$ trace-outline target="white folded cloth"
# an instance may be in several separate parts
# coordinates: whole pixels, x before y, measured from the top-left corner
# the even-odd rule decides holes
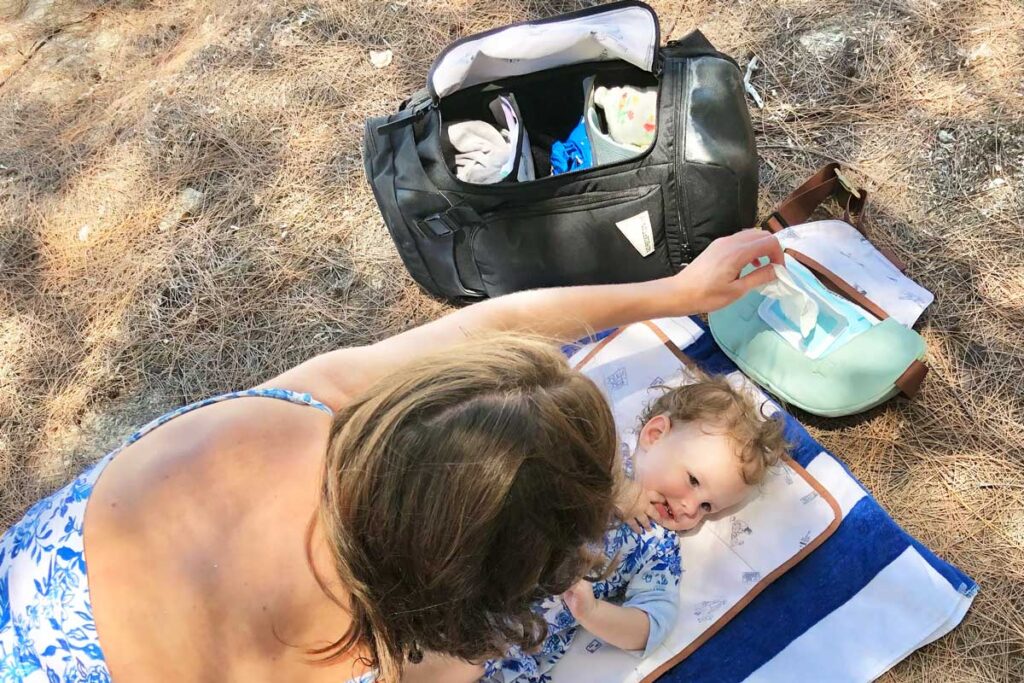
[[[448,128],[449,139],[456,150],[456,174],[459,179],[467,182],[479,184],[489,184],[501,181],[507,173],[506,165],[512,160],[513,149],[506,137],[493,126],[482,121],[465,121],[450,124]]]

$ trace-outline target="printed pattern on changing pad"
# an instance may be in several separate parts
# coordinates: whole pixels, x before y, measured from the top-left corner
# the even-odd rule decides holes
[[[696,681],[773,683],[779,681],[828,681],[832,683],[864,683],[875,679],[914,650],[950,632],[962,619],[979,587],[965,573],[937,557],[899,527],[834,455],[824,450],[792,416],[784,415],[793,467],[772,481],[778,488],[799,485],[799,470],[811,477],[823,490],[792,498],[796,505],[816,505],[825,493],[835,501],[841,518],[837,528],[811,553],[779,575],[697,647],[689,651],[670,635],[662,646],[639,663],[607,647],[590,652],[580,637],[553,673],[553,683],[679,683]],[[745,387],[753,387],[721,351],[699,319],[680,318],[655,321],[658,329],[694,364],[711,374],[723,374]],[[687,560],[680,593],[694,586],[700,551],[685,544],[695,538],[704,539],[723,556],[752,552],[763,531],[764,520],[739,513],[715,522],[718,532],[689,535],[682,538],[682,552]],[[680,620],[696,620],[723,612],[722,597],[704,586],[691,600],[691,610],[681,605]],[[594,351],[594,342],[575,352],[571,362],[578,363]],[[762,572],[739,573],[739,582],[762,582]],[[659,357],[649,345],[632,355]],[[632,354],[607,348],[622,360]],[[801,537],[794,542],[815,542]]]
[[[108,463],[122,450],[153,430],[178,416],[207,405],[241,397],[268,397],[311,406],[330,414],[330,408],[306,394],[277,389],[250,389],[213,397],[174,410],[149,423],[63,488],[38,502],[0,538],[0,682],[37,683],[109,683],[110,677],[97,636],[89,595],[82,532],[87,501],[99,476]]]
[[[639,535],[623,524],[607,533],[604,540],[604,555],[608,558],[618,558],[617,565],[606,579],[593,584],[594,594],[599,599],[640,608],[652,617],[651,639],[659,637],[657,625],[671,618],[671,614],[663,614],[673,601],[671,597],[664,601],[646,600],[653,592],[675,597],[682,571],[677,535],[658,527]],[[536,612],[543,615],[548,627],[548,635],[539,653],[529,654],[518,648],[511,649],[505,659],[486,662],[484,679],[488,683],[546,683],[552,680],[550,672],[572,644],[580,627],[560,597],[553,596],[534,606]]]
[[[758,494],[732,514],[706,521],[698,530],[680,535],[681,552],[688,560],[679,591],[679,617],[659,651],[669,653],[660,660],[650,657],[640,662],[603,649],[567,661],[553,673],[555,682],[576,680],[583,670],[598,667],[606,681],[630,680],[650,672],[657,664],[693,650],[748,600],[767,585],[780,571],[820,543],[837,524],[838,509],[831,497],[816,490],[814,482],[805,472],[797,473],[793,465],[784,463],[769,473]],[[700,328],[685,322],[659,321],[658,325],[639,324],[627,327],[573,358],[575,366],[593,379],[609,400],[621,440],[620,449],[628,471],[631,467],[642,412],[664,389],[694,380],[684,357],[665,342],[684,345],[700,334]],[[779,408],[766,400],[756,387],[737,376],[729,382],[763,402],[762,415],[770,415]]]
[[[810,257],[836,274],[902,324],[911,327],[934,299],[934,295],[903,274],[861,233],[850,224],[837,220],[823,220],[792,226],[775,234],[783,248],[791,248]]]

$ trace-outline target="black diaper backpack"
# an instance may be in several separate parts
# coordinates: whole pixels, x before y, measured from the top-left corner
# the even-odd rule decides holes
[[[505,27],[461,39],[444,50],[431,67],[425,88],[403,103],[395,115],[367,120],[364,143],[365,170],[384,220],[411,275],[428,292],[455,302],[539,287],[641,281],[675,274],[716,238],[755,224],[758,175],[755,145],[738,65],[695,31],[662,47],[656,13],[645,3],[627,0],[554,17]],[[654,137],[648,144],[630,141],[646,131]],[[634,113],[651,118],[644,129],[636,123]]]

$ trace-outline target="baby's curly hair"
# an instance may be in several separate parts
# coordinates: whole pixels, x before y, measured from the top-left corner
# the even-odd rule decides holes
[[[745,483],[755,485],[762,482],[769,467],[774,466],[789,447],[784,435],[784,423],[780,413],[770,417],[763,416],[764,402],[757,404],[752,395],[732,386],[725,376],[709,376],[691,368],[690,373],[696,375],[696,382],[676,387],[660,387],[667,391],[648,406],[642,417],[642,424],[661,414],[667,415],[673,423],[696,421],[718,430],[732,438],[737,444],[742,476]]]

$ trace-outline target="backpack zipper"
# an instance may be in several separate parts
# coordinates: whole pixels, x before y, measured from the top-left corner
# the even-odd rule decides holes
[[[673,108],[674,125],[673,130],[676,143],[678,147],[676,151],[674,173],[677,187],[676,200],[677,216],[680,228],[679,232],[686,264],[693,260],[689,239],[689,227],[685,219],[685,192],[682,173],[685,162],[685,152],[686,140],[685,131],[681,136],[680,129],[682,112],[688,110],[690,97],[687,85],[688,76],[684,70],[684,65],[688,62],[684,59],[676,62],[678,76],[677,87],[683,87],[684,101]]]

